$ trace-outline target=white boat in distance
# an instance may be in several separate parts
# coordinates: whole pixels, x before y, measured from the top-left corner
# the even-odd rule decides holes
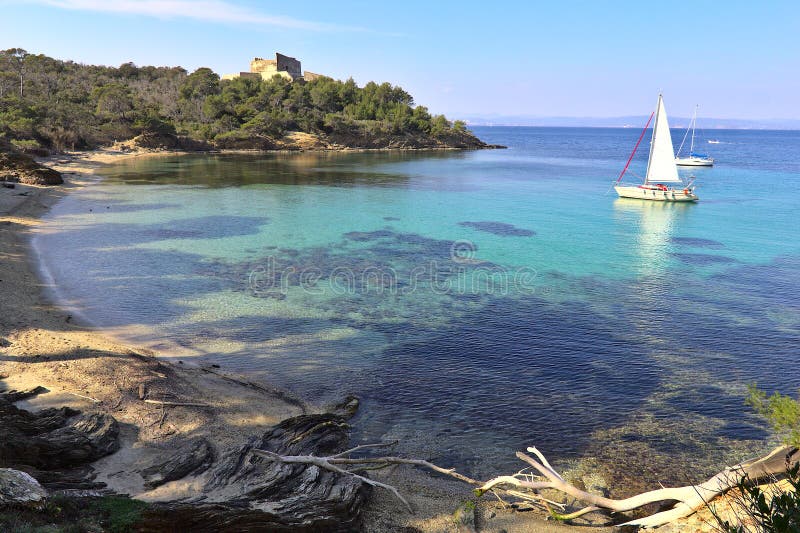
[[[718,140],[708,140],[707,142],[710,144],[720,144],[720,141]]]
[[[620,197],[631,198],[653,201],[678,202],[693,202],[699,199],[694,192],[693,180],[685,185],[678,175],[672,141],[662,97],[659,93],[656,110],[651,115],[614,187]],[[620,184],[650,123],[655,116],[648,163],[645,177],[643,183],[639,185]]]
[[[708,167],[713,166],[715,160],[706,154],[698,153],[694,152],[695,131],[697,115],[697,110],[699,106],[696,106],[692,119],[689,126],[678,150],[678,155],[675,159],[676,164],[680,166],[697,166]],[[679,157],[687,137],[691,130],[691,137],[689,155],[685,157]],[[717,144],[718,142],[711,144]]]

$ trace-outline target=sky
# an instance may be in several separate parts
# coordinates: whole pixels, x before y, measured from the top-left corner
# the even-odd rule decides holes
[[[303,68],[343,80],[351,76],[361,85],[371,80],[400,85],[414,96],[416,103],[452,118],[505,116],[560,117],[607,117],[648,115],[660,90],[671,114],[689,116],[697,103],[705,117],[748,119],[800,119],[800,1],[701,0],[660,2],[612,0],[489,1],[411,0],[384,3],[379,0],[296,1],[206,0],[0,0],[0,49],[16,48],[88,64],[181,66],[190,71],[206,66],[221,74],[247,70],[251,57],[272,57],[276,51],[301,59]]]

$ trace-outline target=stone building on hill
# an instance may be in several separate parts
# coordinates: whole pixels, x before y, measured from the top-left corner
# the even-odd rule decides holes
[[[267,80],[276,75],[280,75],[290,81],[302,80],[309,81],[321,77],[322,75],[306,71],[303,75],[301,69],[301,62],[294,58],[276,52],[275,59],[267,59],[256,57],[250,63],[250,71],[223,75],[221,79],[233,79],[239,77],[260,77]]]

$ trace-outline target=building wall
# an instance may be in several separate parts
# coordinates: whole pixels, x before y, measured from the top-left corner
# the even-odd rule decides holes
[[[239,72],[241,73],[230,74],[226,74],[221,77],[222,80],[231,80],[240,77],[259,77],[259,74],[250,72]]]
[[[260,73],[269,70],[277,71],[277,64],[276,60],[270,59],[265,59],[257,57],[250,61],[250,73]]]
[[[288,72],[284,71],[279,71],[275,70],[273,71],[263,71],[259,73],[264,80],[268,80],[277,75],[281,76],[289,81],[294,81],[294,79]]]
[[[305,71],[303,75],[303,78],[307,81],[312,81],[319,78],[324,77],[325,77],[325,75],[311,72],[309,71]]]
[[[301,66],[301,62],[294,58],[277,53],[276,54],[277,70],[288,72],[292,78],[298,78],[302,77]]]

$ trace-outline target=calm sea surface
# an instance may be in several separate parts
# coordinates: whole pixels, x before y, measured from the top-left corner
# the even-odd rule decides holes
[[[719,161],[715,167],[694,169],[701,201],[693,206],[619,200],[610,189],[640,131],[635,129],[514,128],[474,128],[485,141],[507,145],[510,149],[472,152],[230,155],[209,155],[131,160],[105,169],[103,181],[70,194],[53,208],[35,241],[45,273],[55,280],[58,298],[79,310],[87,320],[178,358],[259,376],[323,405],[353,392],[363,403],[353,427],[356,441],[402,439],[399,452],[425,457],[485,477],[518,467],[512,452],[534,444],[566,468],[579,468],[590,458],[639,470],[648,481],[685,481],[685,474],[669,456],[708,471],[763,449],[769,436],[743,403],[746,383],[793,394],[800,386],[797,364],[800,330],[800,132],[713,131],[720,144],[701,146]],[[644,175],[646,147],[631,165],[635,174]]]

